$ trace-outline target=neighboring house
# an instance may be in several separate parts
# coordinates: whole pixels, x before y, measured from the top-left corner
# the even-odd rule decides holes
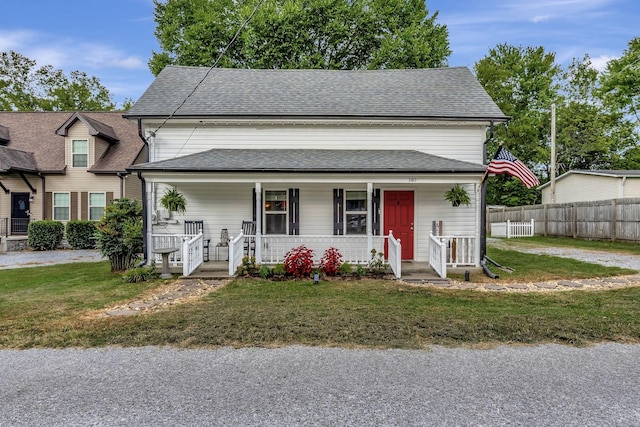
[[[577,202],[640,197],[640,170],[572,170],[561,175],[556,179],[555,188],[555,203],[570,203]],[[542,204],[552,204],[551,183],[548,182],[540,186],[542,193]]]
[[[121,112],[0,112],[0,232],[2,236],[10,236],[2,242],[10,241],[7,249],[11,250],[11,242],[25,241],[29,221],[45,219],[67,222],[71,220],[97,220],[101,218],[107,205],[112,199],[125,197],[141,199],[142,185],[138,177],[127,172],[126,167],[146,160],[146,149],[135,124],[123,117]]]
[[[490,126],[507,119],[467,68],[356,71],[213,69],[196,67],[167,66],[125,116],[137,121],[149,144],[150,163],[132,166],[129,170],[140,173],[146,183],[147,256],[151,259],[153,247],[165,245],[169,234],[176,237],[172,244],[179,248],[184,220],[204,220],[204,235],[215,243],[224,228],[232,236],[229,272],[241,261],[242,248],[254,241],[240,234],[242,221],[256,221],[255,252],[258,263],[277,263],[290,248],[304,244],[314,249],[317,262],[326,248],[336,246],[348,262],[367,263],[372,248],[386,253],[390,260],[400,238],[401,251],[395,259],[425,262],[434,257],[430,233],[457,237],[455,244],[451,238],[439,237],[449,248],[449,264],[479,265],[483,204],[481,184],[485,168],[485,143]],[[165,220],[159,201],[165,188],[175,186],[187,199],[187,212]],[[452,207],[443,194],[457,183],[467,189],[472,201],[470,206]],[[181,255],[185,262],[191,262],[189,253]]]

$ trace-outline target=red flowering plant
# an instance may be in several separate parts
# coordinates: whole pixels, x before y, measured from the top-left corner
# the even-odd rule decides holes
[[[309,277],[313,269],[314,262],[313,261],[313,250],[310,249],[303,245],[292,249],[287,252],[283,260],[284,267],[287,273],[296,277]]]
[[[338,249],[333,247],[330,247],[324,252],[320,262],[320,269],[328,276],[336,276],[342,263],[343,258]]]

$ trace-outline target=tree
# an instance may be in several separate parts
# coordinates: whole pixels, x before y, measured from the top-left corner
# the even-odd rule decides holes
[[[640,125],[640,36],[629,41],[628,47],[620,58],[609,61],[606,68],[606,72],[601,79],[601,94],[605,101],[610,105],[620,108],[630,115],[635,118],[636,126]]]
[[[127,198],[114,200],[110,205],[106,207],[104,217],[96,224],[97,232],[97,245],[102,255],[109,258],[111,266],[111,271],[123,271],[133,267],[143,249],[142,207],[139,201]]]
[[[557,173],[563,173],[573,169],[615,169],[622,166],[627,152],[635,147],[636,142],[633,136],[633,124],[626,118],[623,110],[614,104],[606,104],[600,97],[599,72],[592,67],[590,57],[586,55],[581,61],[575,59],[562,74],[562,90],[558,97],[557,122]]]
[[[62,70],[54,69],[50,64],[36,69],[36,62],[14,51],[0,52],[0,111],[102,111],[113,110],[115,107],[108,89],[102,85],[96,77],[90,77],[84,72],[72,71],[68,78]]]
[[[474,69],[478,79],[488,93],[507,116],[512,117],[507,123],[498,125],[495,129],[494,139],[488,143],[487,152],[490,157],[497,151],[498,142],[503,142],[507,149],[533,170],[540,173],[549,159],[550,113],[551,105],[557,97],[558,90],[557,79],[560,73],[560,68],[555,62],[555,54],[546,52],[543,47],[517,47],[506,44],[500,44],[489,51],[489,54],[476,63]],[[488,180],[487,203],[512,205],[529,204],[539,199],[537,189],[528,189],[519,183],[513,184],[504,177],[495,177]]]
[[[447,27],[436,23],[437,12],[430,16],[423,0],[264,0],[256,10],[257,0],[154,0],[155,7],[154,16],[157,25],[155,33],[161,48],[161,52],[154,52],[149,62],[152,73],[156,76],[166,65],[209,66],[220,56],[217,66],[235,68],[309,68],[332,69],[418,68],[444,66],[450,53]],[[250,16],[249,22],[225,53],[221,56],[237,31]]]

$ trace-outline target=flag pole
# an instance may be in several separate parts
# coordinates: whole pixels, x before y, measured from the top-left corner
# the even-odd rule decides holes
[[[484,183],[487,178],[488,174],[488,167],[486,171],[485,169],[485,172],[482,178],[481,183]],[[495,158],[498,152],[503,145],[503,141],[500,141],[499,144],[498,150],[497,150],[492,159],[496,159]]]

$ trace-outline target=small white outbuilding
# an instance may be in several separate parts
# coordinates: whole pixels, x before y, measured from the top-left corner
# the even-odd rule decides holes
[[[561,175],[556,179],[555,190],[555,200],[552,200],[551,187],[550,181],[540,186],[543,204],[558,203],[567,203],[625,198],[640,197],[640,170],[572,170]]]

